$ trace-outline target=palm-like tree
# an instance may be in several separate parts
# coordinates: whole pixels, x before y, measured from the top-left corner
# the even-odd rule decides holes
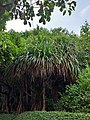
[[[60,88],[57,88],[57,83],[60,84],[69,84],[74,82],[76,78],[76,72],[78,63],[75,55],[75,46],[68,42],[69,36],[65,37],[65,35],[53,35],[49,32],[46,30],[44,30],[40,29],[35,35],[31,34],[30,37],[27,38],[25,47],[26,47],[27,54],[23,55],[14,61],[14,62],[10,68],[8,74],[9,78],[12,75],[11,79],[16,79],[20,80],[20,88],[19,103],[17,107],[18,113],[22,112],[24,110],[23,107],[24,98],[25,96],[25,101],[28,101],[29,104],[30,102],[30,109],[33,110],[45,110],[46,108],[46,99],[47,95],[46,93],[48,88],[50,91],[50,92],[55,99],[57,98],[57,94]]]

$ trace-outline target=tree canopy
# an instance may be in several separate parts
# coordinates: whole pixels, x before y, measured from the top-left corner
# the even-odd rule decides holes
[[[0,16],[6,12],[4,11],[8,11],[10,13],[12,20],[13,18],[17,19],[20,18],[18,19],[24,20],[24,24],[25,26],[28,22],[31,27],[31,22],[35,16],[38,16],[39,18],[39,22],[45,24],[46,24],[46,20],[47,21],[49,22],[51,18],[51,15],[54,10],[55,7],[58,7],[61,13],[62,12],[64,16],[68,10],[69,15],[71,15],[71,13],[74,9],[75,11],[76,3],[74,0],[10,0],[4,1],[6,0],[1,0],[0,3]]]

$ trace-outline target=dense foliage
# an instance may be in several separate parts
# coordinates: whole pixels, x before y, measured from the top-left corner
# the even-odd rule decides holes
[[[64,102],[66,100],[68,100],[67,95],[61,97],[61,94],[66,91],[65,90],[67,85],[69,85],[73,84],[77,80],[79,71],[83,70],[85,68],[90,65],[90,40],[89,42],[90,35],[89,28],[89,24],[86,22],[82,27],[80,36],[78,36],[72,33],[70,33],[65,29],[60,28],[49,31],[46,29],[41,28],[37,27],[37,29],[20,33],[18,33],[12,30],[7,33],[8,32],[0,32],[0,111],[3,112],[22,113],[20,112],[31,110],[45,110],[49,111],[52,110],[56,110],[56,109],[53,104],[55,104],[59,99]],[[81,103],[79,104],[77,98],[79,99],[77,95],[75,96],[74,93],[72,92],[74,88],[73,87],[74,85],[75,89],[75,90],[79,91],[79,81],[77,87],[77,82],[71,87],[70,85],[71,91],[67,92],[71,94],[76,97],[75,98],[75,105],[78,103],[80,107],[80,109],[78,106],[73,106],[76,107],[75,109],[71,107],[65,108],[66,111],[75,111],[88,112],[90,111],[89,100],[89,96],[90,96],[87,90],[86,89],[80,93],[79,97],[83,95],[83,99]],[[90,78],[86,78],[83,73],[83,77],[79,78],[81,81],[81,83],[86,85],[85,81],[89,82]],[[68,105],[71,105],[69,101]],[[86,73],[85,71],[85,75],[87,75]],[[65,103],[65,107],[67,107]],[[79,94],[79,92],[76,93]],[[82,81],[85,80],[84,82]],[[86,98],[87,95],[87,100]]]
[[[61,34],[55,35],[54,33],[42,28],[40,29],[36,28],[38,29],[36,30],[31,31],[27,37],[28,38],[24,40],[23,33],[16,33],[13,31],[6,33],[2,34],[1,39],[1,66],[6,65],[6,68],[7,72],[5,72],[4,78],[3,78],[5,82],[9,83],[10,87],[8,96],[9,98],[8,102],[11,102],[12,110],[13,111],[14,110],[18,112],[22,112],[24,109],[29,110],[37,110],[48,109],[48,105],[44,105],[46,104],[46,99],[48,99],[51,95],[53,100],[57,100],[58,98],[58,91],[61,92],[65,90],[65,85],[68,84],[73,83],[75,80],[77,75],[78,65],[76,54],[76,50],[72,42],[68,42],[68,39],[72,39],[71,37],[67,35],[67,37],[63,32],[62,36]],[[25,104],[29,104],[29,105],[28,109]],[[20,99],[19,102],[21,103],[16,103],[18,102],[18,98]],[[7,109],[9,110],[9,103]],[[8,64],[9,65],[11,66],[9,68]],[[13,62],[11,61],[14,60]],[[11,65],[9,64],[12,63]]]
[[[56,110],[63,111],[61,110],[65,111],[76,112],[81,112],[90,113],[90,67],[88,68],[87,69],[82,71],[79,75],[78,81],[76,82],[77,83],[70,86],[67,86],[66,91],[62,96],[58,102],[57,103],[55,107]]]

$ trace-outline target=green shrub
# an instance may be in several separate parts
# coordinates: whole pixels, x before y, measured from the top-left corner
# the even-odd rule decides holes
[[[58,111],[64,110],[62,111],[77,112],[83,112],[87,113],[89,112],[90,114],[90,68],[88,68],[84,70],[80,73],[79,78],[76,83],[77,84],[75,84],[68,86],[67,85],[66,91],[61,97],[61,98],[55,105],[55,110],[60,110]]]
[[[10,114],[0,114],[0,120],[15,120],[13,119],[17,116]]]
[[[14,120],[90,120],[90,114],[86,114],[76,113],[62,112],[42,112],[36,111],[38,112],[25,112],[17,116]]]

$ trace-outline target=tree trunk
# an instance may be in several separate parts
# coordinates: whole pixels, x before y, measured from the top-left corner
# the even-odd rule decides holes
[[[45,103],[45,80],[43,78],[42,83],[42,110],[45,111],[45,106],[46,108]]]
[[[6,109],[7,113],[10,113],[10,109],[9,98],[10,97],[9,94],[7,94],[6,99]]]
[[[24,85],[23,81],[21,81],[20,86],[20,90],[19,103],[17,109],[17,114],[22,113],[24,111],[23,100],[24,89]]]
[[[31,84],[31,111],[36,110],[35,105],[35,97],[36,95],[34,87],[34,81],[32,79]]]
[[[23,102],[22,104],[23,100],[22,102],[23,96],[21,92],[20,93],[19,103],[17,109],[17,114],[24,112],[23,111]]]
[[[26,102],[28,105],[28,91],[27,82],[27,78],[25,81],[26,93]]]

